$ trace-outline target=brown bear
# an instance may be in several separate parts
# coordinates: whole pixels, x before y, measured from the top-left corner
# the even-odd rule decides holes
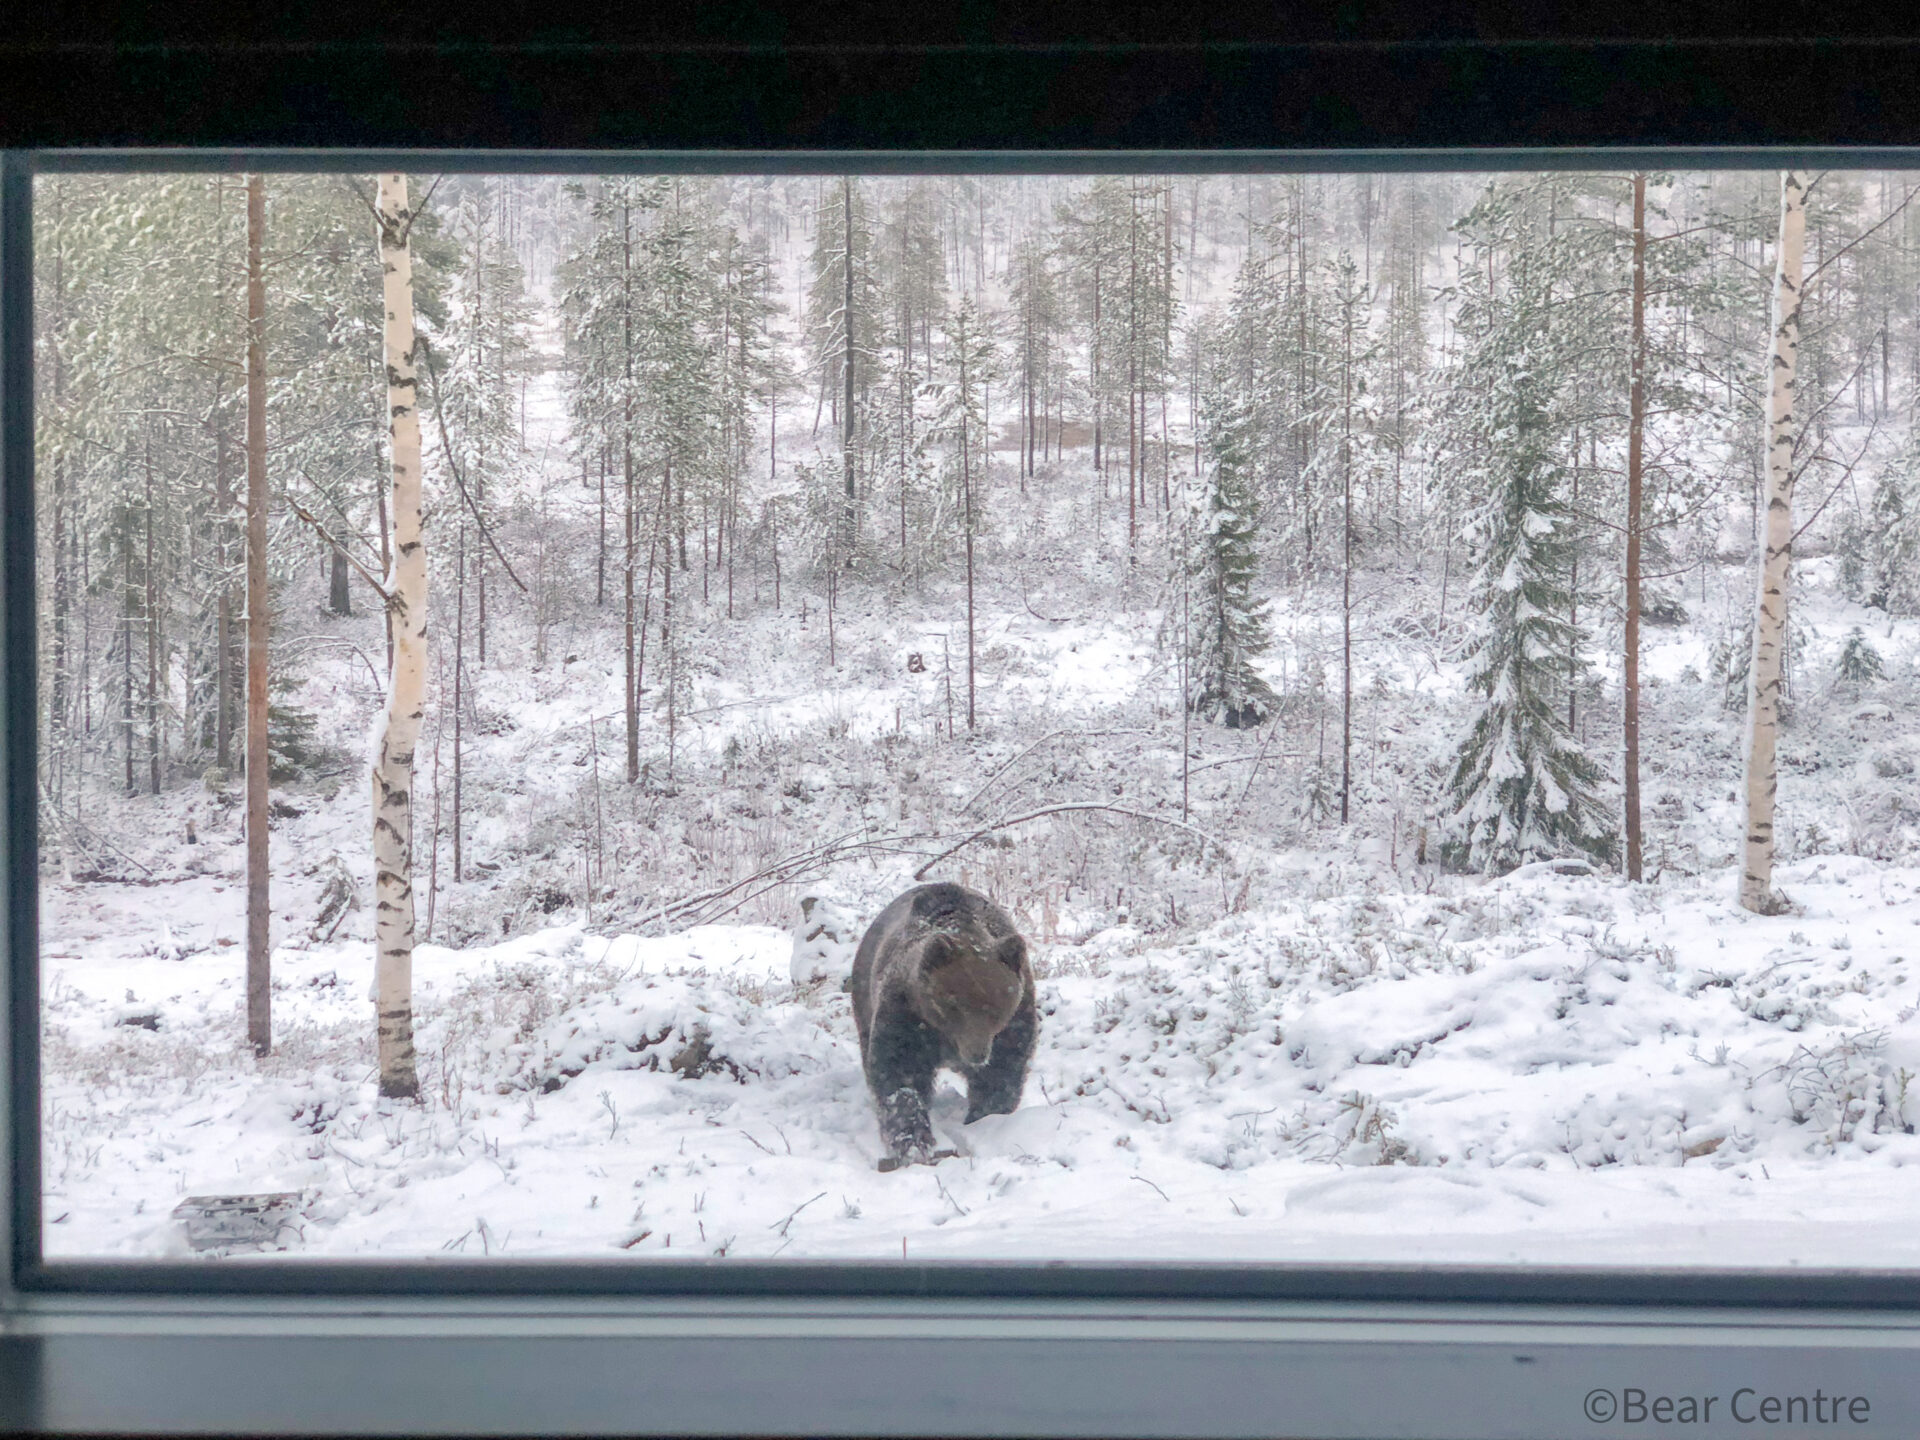
[[[937,1068],[959,1071],[968,1081],[968,1124],[984,1115],[1011,1113],[1018,1107],[1037,1034],[1035,984],[1026,943],[1006,913],[983,896],[949,882],[909,890],[889,904],[866,930],[854,957],[850,986],[866,1077],[874,1099],[887,1152],[878,1167],[885,1172],[906,1163],[930,1163],[954,1152],[935,1152],[928,1111]]]

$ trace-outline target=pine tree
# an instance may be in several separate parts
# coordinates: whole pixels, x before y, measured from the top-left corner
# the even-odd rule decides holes
[[[1217,379],[1202,417],[1210,464],[1196,494],[1187,562],[1192,592],[1193,627],[1189,635],[1190,707],[1199,718],[1235,729],[1256,727],[1271,715],[1278,700],[1251,663],[1268,648],[1267,602],[1258,596],[1258,507],[1247,450],[1247,407],[1227,396]]]
[[[1479,703],[1458,749],[1449,783],[1441,854],[1447,863],[1490,873],[1573,848],[1604,859],[1614,848],[1608,811],[1600,793],[1606,777],[1566,728],[1560,700],[1566,678],[1562,660],[1575,645],[1575,633],[1568,619],[1571,558],[1563,452],[1557,443],[1556,403],[1576,379],[1561,366],[1548,320],[1549,257],[1522,234],[1510,250],[1507,286],[1495,305],[1484,289],[1470,294],[1461,318],[1470,338],[1455,379],[1452,424],[1463,449],[1454,456],[1463,484],[1481,500],[1466,535],[1477,563],[1469,595],[1477,619],[1466,655],[1468,689]]]

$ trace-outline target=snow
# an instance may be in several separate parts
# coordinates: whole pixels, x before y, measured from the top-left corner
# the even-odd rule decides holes
[[[1920,1264],[1910,1216],[1920,1165],[1907,1080],[1920,1069],[1920,868],[1833,856],[1782,870],[1802,914],[1761,919],[1733,907],[1731,871],[1640,889],[1542,866],[1457,894],[1344,893],[1220,921],[1175,944],[1152,944],[1129,925],[1035,948],[1044,1021],[1022,1109],[962,1127],[955,1082],[943,1080],[934,1123],[960,1157],[885,1175],[846,998],[836,983],[791,981],[792,934],[766,925],[708,925],[658,937],[595,935],[569,924],[462,951],[422,945],[415,959],[426,1106],[378,1100],[367,1059],[372,948],[359,940],[275,952],[276,1054],[256,1062],[240,1043],[240,979],[217,952],[48,958],[45,1237],[50,1257],[184,1255],[184,1231],[167,1213],[184,1195],[294,1190],[304,1199],[285,1257],[500,1255],[734,1256],[1153,1259],[1854,1265]],[[157,1031],[113,1023],[133,1005],[158,1015]],[[47,905],[58,916],[72,893],[52,886]]]

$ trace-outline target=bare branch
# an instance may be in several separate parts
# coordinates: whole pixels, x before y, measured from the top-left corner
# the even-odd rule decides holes
[[[1830,463],[1841,466],[1841,475],[1827,495],[1800,526],[1789,537],[1788,543],[1789,549],[1819,517],[1839,492],[1851,482],[1855,469],[1871,442],[1877,426],[1877,419],[1851,460],[1837,461],[1817,455],[1808,461],[1808,465],[1824,458]]]
[[[1231,856],[1231,850],[1219,839],[1185,822],[1130,809],[1101,803],[1082,802],[1051,806],[984,826],[925,863],[914,872],[914,879],[919,882],[937,864],[985,836],[1035,819],[1063,813],[1100,812],[1172,827],[1188,832],[1217,848],[1224,855]]]
[[[353,176],[343,174],[340,178],[343,187],[361,201],[378,226],[382,224],[382,216],[373,198],[361,186]]]
[[[442,173],[434,178],[424,195],[410,209],[409,218],[401,233],[401,238],[403,242],[409,238],[412,225],[425,210],[433,195],[446,176]]]
[[[418,343],[432,380],[436,421],[446,459],[460,494],[474,518],[481,534],[514,583],[524,595],[529,589],[521,580],[495,541],[477,505],[466,487],[453,453],[446,429],[437,371],[432,359],[431,348],[424,334],[418,335]]]
[[[1916,186],[1881,220],[1822,261],[1802,283],[1801,291],[1803,298],[1822,272],[1899,215],[1920,193],[1920,186]]]
[[[369,569],[323,526],[321,522],[289,495],[285,498],[290,509],[351,564],[391,609],[396,601],[380,580],[375,578]]]
[[[1071,731],[1063,729],[1049,732],[995,769],[968,800],[962,804],[957,813],[964,814],[991,788],[1001,775],[1046,743],[1069,733],[1086,738],[1149,734],[1153,732],[1143,729],[1129,728],[1117,730],[1091,731],[1077,730]]]

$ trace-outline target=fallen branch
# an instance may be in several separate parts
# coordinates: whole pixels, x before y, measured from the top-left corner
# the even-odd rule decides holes
[[[1108,813],[1137,820],[1164,825],[1185,831],[1214,846],[1224,855],[1230,857],[1232,853],[1228,846],[1217,838],[1185,822],[1117,806],[1087,802],[1051,806],[984,826],[922,865],[912,876],[917,881],[922,881],[928,872],[941,862],[985,836],[1036,819],[1063,813],[1090,812]]]
[[[73,873],[74,880],[92,879],[114,883],[150,884],[169,883],[155,878],[153,870],[137,859],[118,848],[112,842],[64,814],[53,800],[44,779],[38,786],[41,798],[41,815],[53,817],[85,859],[94,860],[91,844],[101,845],[127,863],[139,869],[149,878],[143,881],[129,876],[125,880],[103,874],[96,860],[91,871]]]
[[[656,914],[664,925],[670,919],[683,922],[690,918],[693,923],[713,923],[800,874],[835,861],[876,851],[896,852],[912,841],[938,839],[934,834],[851,840],[846,837],[784,859],[724,887],[661,907]],[[704,908],[757,884],[757,888],[716,910]]]
[[[1083,738],[1096,738],[1129,735],[1152,734],[1150,730],[1135,728],[1126,729],[1085,731],[1063,729],[1050,732],[995,769],[969,799],[962,805],[957,813],[964,814],[979,800],[1001,775],[1046,743],[1052,740],[1071,733]]]
[[[1022,580],[1022,591],[1023,603],[1029,614],[1042,621],[1049,624],[1056,624],[1070,623],[1071,617],[1058,618],[1041,615],[1031,604],[1024,574]]]
[[[1198,774],[1211,769],[1243,763],[1259,763],[1267,757],[1264,749],[1251,755],[1239,755],[1226,757],[1190,767],[1189,775]],[[1305,752],[1287,752],[1283,751],[1274,753],[1275,759],[1306,759]]]
[[[310,635],[302,638],[306,646],[327,645],[352,651],[367,664],[377,689],[384,690],[386,680],[372,660],[361,647],[349,641],[337,639],[333,637]]]

